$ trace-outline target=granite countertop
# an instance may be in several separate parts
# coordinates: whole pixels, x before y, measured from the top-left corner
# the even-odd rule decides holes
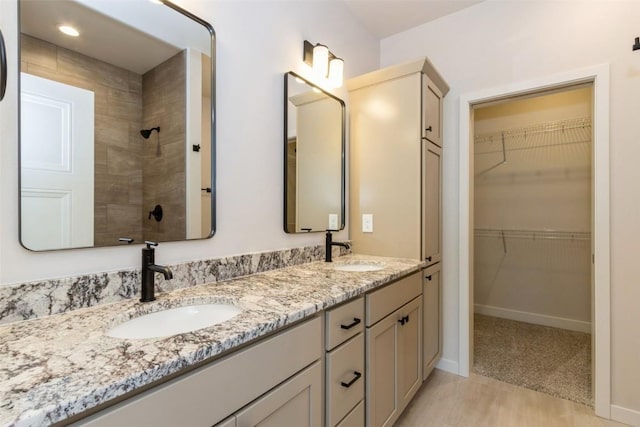
[[[331,264],[316,262],[289,267],[226,281],[191,287],[157,295],[157,301],[141,304],[137,299],[77,310],[62,314],[0,326],[0,426],[41,426],[58,422],[193,365],[211,358],[344,301],[420,269],[424,266],[420,261],[359,255],[348,255],[337,259]],[[106,330],[133,317],[162,309],[192,304],[213,302],[231,303],[243,309],[242,313],[225,322],[192,332],[161,338],[131,340],[112,338],[105,335]],[[370,272],[346,272],[333,270],[334,264],[357,263],[359,259],[384,264],[384,269]]]

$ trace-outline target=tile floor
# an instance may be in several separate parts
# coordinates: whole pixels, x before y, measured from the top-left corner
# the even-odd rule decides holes
[[[395,427],[557,427],[587,427],[624,426],[622,424],[600,418],[594,415],[593,409],[587,406],[475,374],[465,378],[436,369],[423,385],[396,424]]]

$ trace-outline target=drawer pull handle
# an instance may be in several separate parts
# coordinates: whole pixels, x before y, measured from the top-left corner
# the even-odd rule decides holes
[[[429,257],[425,257],[425,260],[430,262],[432,260],[432,256],[427,256]]]
[[[346,330],[350,329],[355,326],[361,323],[361,319],[353,317],[353,322],[348,325],[346,325],[340,324],[341,328]]]
[[[0,30],[0,101],[3,99],[6,91],[7,79],[7,54],[5,46],[4,39],[2,32]]]
[[[430,281],[432,280],[432,275],[427,275],[429,276],[425,276],[426,279]]]
[[[432,131],[432,127],[431,125],[427,128],[425,128],[425,131],[431,132]]]
[[[349,381],[348,383],[342,382],[341,383],[342,386],[346,388],[348,388],[352,385],[359,379],[360,379],[362,375],[360,372],[356,371],[354,371],[354,378]]]

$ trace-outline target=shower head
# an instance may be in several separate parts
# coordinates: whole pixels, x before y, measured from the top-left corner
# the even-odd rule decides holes
[[[146,129],[140,130],[140,133],[144,139],[148,139],[153,130],[158,130],[156,131],[160,132],[160,126],[149,129]]]

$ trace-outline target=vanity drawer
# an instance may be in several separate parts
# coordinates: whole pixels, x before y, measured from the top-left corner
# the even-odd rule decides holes
[[[326,311],[326,325],[325,329],[326,333],[326,350],[328,351],[364,330],[364,298],[361,297],[336,308],[332,309]]]
[[[361,401],[337,426],[335,427],[361,427],[365,425],[365,414],[364,401]]]
[[[329,425],[334,426],[352,410],[364,397],[364,334],[360,333],[349,341],[326,354],[326,371],[327,421]]]
[[[374,324],[403,305],[420,295],[422,291],[422,280],[420,272],[416,272],[389,285],[366,295],[366,326],[368,327]]]

